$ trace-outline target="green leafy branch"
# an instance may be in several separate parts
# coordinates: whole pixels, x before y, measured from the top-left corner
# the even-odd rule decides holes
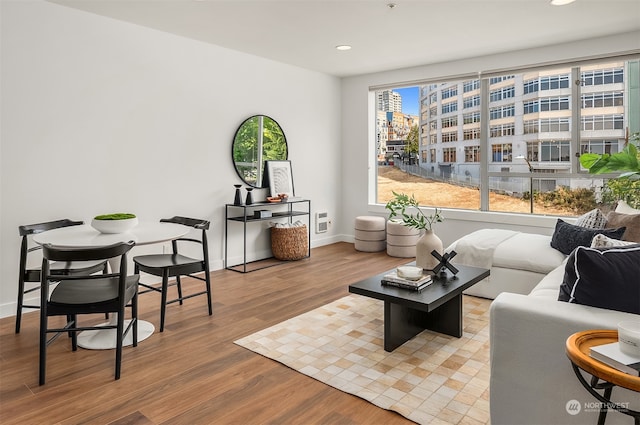
[[[422,230],[431,230],[434,223],[441,222],[445,219],[441,214],[441,210],[435,207],[435,212],[430,215],[423,214],[418,202],[413,195],[409,196],[401,193],[392,192],[395,197],[384,206],[390,212],[389,219],[392,219],[400,217],[405,226]],[[412,208],[416,209],[416,213],[414,215],[406,211]]]
[[[624,172],[617,177],[620,179],[640,180],[640,163],[638,155],[638,150],[635,144],[640,140],[640,133],[634,133],[629,139],[622,151],[614,154],[601,154],[585,153],[580,156],[580,162],[582,166],[589,170],[589,174],[601,174],[619,172]]]

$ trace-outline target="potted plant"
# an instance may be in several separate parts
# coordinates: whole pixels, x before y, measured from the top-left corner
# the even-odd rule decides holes
[[[113,213],[109,214],[99,215],[94,217],[91,224],[95,229],[102,233],[122,233],[127,231],[134,227],[138,224],[138,220],[135,214],[129,213]]]
[[[403,225],[420,230],[424,233],[417,242],[416,247],[416,265],[427,270],[433,270],[440,262],[430,253],[434,250],[443,255],[443,245],[441,240],[433,231],[433,224],[444,220],[440,210],[436,207],[433,214],[428,215],[424,213],[414,195],[409,196],[402,193],[397,193],[393,191],[394,198],[388,201],[385,207],[389,212],[389,220],[400,221]]]
[[[640,131],[628,136],[628,130],[625,139],[625,145],[622,151],[614,154],[602,154],[586,153],[581,155],[579,159],[582,166],[589,170],[589,174],[600,174],[622,172],[618,177],[611,179],[607,182],[607,188],[617,200],[621,199],[627,202],[631,206],[635,208],[640,208],[640,158],[638,148],[640,144]]]

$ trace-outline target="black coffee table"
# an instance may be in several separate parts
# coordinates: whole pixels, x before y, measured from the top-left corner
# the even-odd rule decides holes
[[[390,352],[426,329],[460,338],[463,333],[463,317],[462,292],[476,283],[489,276],[490,272],[486,269],[460,265],[455,265],[460,271],[454,276],[447,269],[445,275],[434,276],[434,282],[419,292],[415,291],[381,284],[382,277],[390,271],[366,279],[348,286],[349,292],[370,297],[384,301],[384,350]]]

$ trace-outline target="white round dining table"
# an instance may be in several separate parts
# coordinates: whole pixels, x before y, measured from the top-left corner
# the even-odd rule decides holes
[[[48,244],[66,247],[91,247],[108,245],[119,242],[133,241],[138,245],[146,245],[167,242],[184,236],[191,230],[189,227],[174,223],[152,222],[141,222],[127,232],[110,234],[101,233],[89,225],[72,226],[50,230],[34,235],[32,240],[41,245]],[[87,349],[114,349],[116,345],[116,329],[82,331],[78,335],[78,346]],[[152,335],[155,329],[153,324],[146,321],[138,320],[138,342],[145,340]],[[118,270],[119,266],[119,257],[109,260],[111,270]],[[123,345],[133,345],[133,337],[130,331],[126,336]],[[109,322],[101,325],[115,324],[117,317],[114,313],[110,318]],[[124,327],[128,326],[129,321],[127,320]]]

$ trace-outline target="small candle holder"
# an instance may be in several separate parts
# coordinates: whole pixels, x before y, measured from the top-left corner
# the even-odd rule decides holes
[[[247,192],[245,203],[246,205],[250,205],[253,203],[252,196],[252,192],[253,188],[252,187],[248,187],[246,188]]]

